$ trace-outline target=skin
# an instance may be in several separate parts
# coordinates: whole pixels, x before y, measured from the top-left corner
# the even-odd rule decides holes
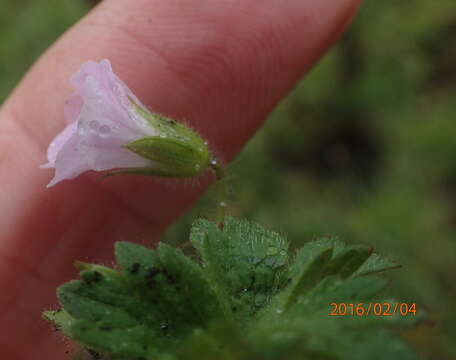
[[[53,334],[48,324],[40,319],[41,310],[55,306],[55,287],[77,276],[72,264],[75,259],[111,264],[114,241],[127,240],[151,244],[157,241],[165,228],[190,207],[210,182],[211,176],[204,177],[191,187],[179,182],[140,176],[117,176],[99,182],[99,174],[87,173],[74,180],[61,183],[50,189],[45,188],[53,173],[37,168],[46,161],[45,153],[50,140],[64,127],[63,104],[71,91],[69,79],[83,61],[110,58],[115,72],[150,109],[186,122],[207,138],[214,152],[226,162],[233,158],[263,122],[272,109],[335,41],[346,27],[357,8],[358,0],[262,0],[202,0],[197,2],[173,0],[139,0],[131,1],[105,0],[54,44],[34,65],[0,110],[0,358],[11,360],[48,360],[69,358],[64,353],[68,346]]]

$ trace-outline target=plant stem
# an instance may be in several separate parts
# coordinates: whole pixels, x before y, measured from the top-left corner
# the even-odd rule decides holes
[[[218,224],[219,228],[223,229],[226,213],[226,209],[227,205],[226,200],[226,194],[227,190],[226,187],[225,172],[225,168],[217,158],[213,157],[210,163],[210,165],[215,174],[216,178],[217,194],[217,215],[216,220]]]

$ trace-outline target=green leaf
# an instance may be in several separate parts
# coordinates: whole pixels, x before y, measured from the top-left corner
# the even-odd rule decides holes
[[[55,330],[60,330],[64,332],[65,334],[70,335],[69,333],[74,319],[69,315],[67,311],[60,309],[56,310],[58,311],[44,311],[42,317],[46,320],[52,322],[55,326]]]
[[[108,354],[149,359],[164,353],[178,338],[190,336],[195,329],[207,327],[209,323],[223,317],[222,309],[200,266],[177,250],[163,244],[155,251],[135,244],[122,242],[116,244],[116,256],[121,272],[103,266],[77,263],[77,267],[81,270],[81,280],[68,282],[58,289],[58,297],[65,311],[58,313],[47,312],[45,316],[56,323],[69,335],[89,348]]]
[[[402,266],[392,260],[379,255],[374,252],[370,257],[354,274],[354,276],[362,276],[386,271],[399,268]]]
[[[308,266],[310,262],[314,260],[315,256],[319,254],[324,250],[328,248],[333,248],[331,262],[325,265],[327,275],[337,274],[344,278],[352,275],[371,261],[369,260],[372,255],[372,251],[370,248],[363,246],[348,246],[338,239],[330,238],[323,238],[318,240],[308,243],[301,249],[298,252],[291,270],[294,276],[295,276],[302,271],[304,267]]]
[[[298,261],[303,257],[302,255],[297,257],[298,260],[292,270],[293,275],[294,273],[293,281],[290,287],[288,296],[284,305],[285,309],[286,309],[293,305],[302,296],[306,295],[306,293],[326,277],[326,270],[332,258],[334,249],[332,247],[326,248],[322,247],[319,252],[314,252],[311,257],[306,257],[304,264]],[[301,271],[297,270],[298,267]]]
[[[168,276],[180,284],[180,290],[184,297],[184,302],[181,306],[189,306],[192,308],[187,310],[192,310],[192,313],[197,315],[198,320],[202,326],[207,326],[209,321],[223,317],[223,311],[221,305],[216,299],[214,291],[209,287],[206,279],[203,274],[201,267],[194,262],[180,251],[173,248],[161,242],[158,247],[161,264],[168,271]]]
[[[330,263],[326,267],[326,274],[331,275],[336,274],[343,278],[346,278],[350,276],[362,266],[368,259],[372,253],[371,249],[363,246],[348,246],[334,256]]]
[[[119,304],[107,304],[109,300],[104,298],[102,294],[109,293],[101,286],[97,286],[97,291],[93,291],[90,286],[82,281],[72,281],[61,286],[58,290],[58,297],[60,302],[71,317],[92,321],[99,323],[103,323],[108,319],[109,325],[119,327],[129,327],[137,324],[135,317],[130,315],[128,311],[117,306]],[[102,298],[104,302],[98,300],[98,298]]]
[[[396,336],[387,330],[392,327],[405,328],[421,323],[427,316],[422,312],[406,316],[331,316],[332,303],[350,305],[376,303],[400,304],[394,299],[385,300],[380,296],[388,281],[380,277],[367,275],[391,268],[392,263],[363,246],[346,245],[341,240],[325,238],[308,243],[289,261],[288,244],[284,237],[250,222],[228,218],[222,230],[215,224],[206,220],[198,220],[192,228],[190,238],[200,258],[198,263],[178,250],[160,243],[156,250],[125,242],[116,243],[115,248],[118,270],[99,265],[76,263],[80,273],[80,280],[71,281],[61,286],[57,293],[63,310],[44,312],[43,317],[52,322],[67,336],[84,346],[87,351],[83,359],[122,360],[239,360],[296,359],[323,360],[384,359],[407,360],[414,359],[413,352]]]
[[[284,238],[275,232],[266,230],[255,224],[232,218],[228,218],[222,231],[213,223],[206,220],[199,220],[194,224],[191,234],[191,241],[201,254],[204,269],[212,285],[225,308],[225,313],[239,320],[246,320],[255,314],[270,301],[271,297],[287,284],[288,245]]]

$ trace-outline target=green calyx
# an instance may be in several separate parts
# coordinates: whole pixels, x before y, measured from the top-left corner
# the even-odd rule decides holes
[[[136,104],[132,101],[136,113],[147,121],[157,132],[157,136],[150,136],[141,138],[124,145],[124,147],[147,159],[151,160],[153,164],[150,168],[144,169],[135,169],[125,171],[168,177],[190,177],[197,176],[204,172],[209,166],[212,157],[206,142],[194,131],[183,124],[174,120],[158,114],[151,113]]]
[[[151,113],[136,103],[130,98],[135,113],[140,117],[148,122],[157,133],[153,136],[147,136],[125,144],[123,147],[151,161],[150,167],[141,168],[128,168],[110,172],[107,176],[118,174],[136,174],[156,176],[182,178],[199,176],[209,168],[214,173],[217,183],[218,202],[217,207],[217,220],[219,227],[223,227],[226,210],[226,195],[225,170],[221,162],[211,153],[205,140],[189,127],[170,118],[155,113]]]

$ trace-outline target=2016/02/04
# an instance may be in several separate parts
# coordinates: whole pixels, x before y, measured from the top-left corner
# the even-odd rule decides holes
[[[367,316],[371,315],[378,316],[392,316],[398,314],[402,316],[410,315],[415,316],[417,312],[416,307],[416,303],[391,303],[387,302],[379,303],[381,302],[371,303],[338,303],[334,302],[329,304],[331,308],[329,315],[332,316]]]

